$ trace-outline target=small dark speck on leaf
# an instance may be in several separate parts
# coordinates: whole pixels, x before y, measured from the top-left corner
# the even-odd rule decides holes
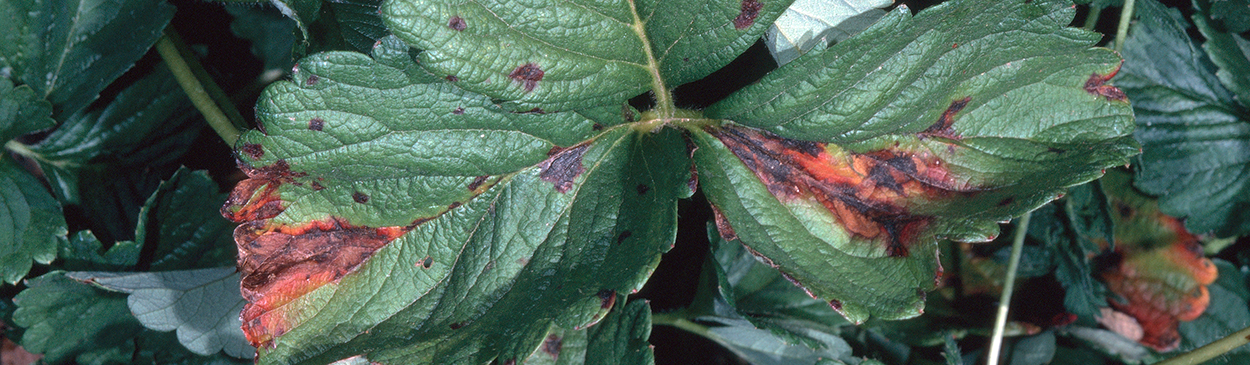
[[[644,184],[639,184],[635,187],[639,195],[643,195],[649,191],[650,187]]]
[[[476,190],[484,184],[489,177],[490,176],[485,175],[481,176],[477,176],[473,181],[468,184],[467,189],[471,191]]]
[[[836,311],[841,312],[842,310],[842,303],[838,300],[834,299],[836,300],[830,300],[830,306]]]
[[[309,120],[308,127],[309,130],[318,131],[322,131],[324,127],[325,122],[322,118],[315,117]]]
[[[259,144],[255,144],[245,143],[239,150],[251,158],[255,160],[261,159],[264,155],[264,151],[263,146]]]
[[[418,265],[425,269],[428,269],[432,267],[433,261],[432,257],[428,256],[427,256],[419,262]]]
[[[628,230],[625,230],[620,233],[617,238],[616,243],[619,244],[631,236],[632,236],[632,232]]]
[[[448,205],[448,210],[452,210],[457,208],[461,206],[463,204],[460,202],[452,202],[452,203]]]
[[[612,290],[605,289],[598,291],[597,296],[601,301],[601,309],[606,309],[611,308],[614,304],[616,297],[616,292]]]
[[[457,77],[453,75],[448,75],[444,78],[449,82],[457,82],[459,81],[458,77]]]
[[[465,113],[465,109],[463,107],[459,107],[454,110],[451,112],[455,115],[462,115]]]
[[[755,20],[758,16],[763,4],[756,0],[744,0],[741,2],[740,13],[733,21],[735,28],[739,30],[745,29],[753,25]]]
[[[452,16],[449,20],[448,27],[453,30],[459,31],[463,31],[468,26],[464,19],[458,16]]]
[[[352,196],[352,197],[355,202],[363,204],[368,202],[370,198],[369,197],[368,195],[358,192],[354,192]]]
[[[541,81],[545,73],[537,64],[531,63],[526,63],[526,64],[519,66],[509,74],[509,78],[521,83],[526,92],[531,92],[536,87],[538,82]]]
[[[325,189],[323,188],[326,188],[316,181],[312,181],[310,185],[313,190],[315,191],[319,191]]]
[[[311,75],[306,79],[305,84],[307,86],[312,86],[318,83],[320,78],[316,75]]]
[[[1127,101],[1126,95],[1122,91],[1114,86],[1104,84],[1116,74],[1116,72],[1112,72],[1106,75],[1091,74],[1084,85],[1084,90],[1091,94],[1101,96],[1109,100],[1123,101]]]
[[[461,322],[452,323],[449,325],[449,329],[456,330],[465,326],[468,324],[468,321],[465,321]]]
[[[600,131],[603,130],[604,126],[602,124],[596,123],[592,126],[592,130],[596,131]]]

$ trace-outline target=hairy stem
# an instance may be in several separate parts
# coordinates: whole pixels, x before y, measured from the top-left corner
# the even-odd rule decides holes
[[[660,119],[669,118],[673,116],[676,110],[675,104],[672,99],[671,91],[667,88],[659,71],[659,65],[653,53],[651,44],[646,34],[645,24],[639,17],[635,1],[629,1],[631,13],[633,16],[633,29],[641,41],[648,62],[647,68],[652,77],[652,90],[656,104],[654,110]]]
[[[1125,0],[1124,5],[1121,12],[1114,45],[1115,45],[1115,51],[1120,52],[1122,49],[1123,43],[1127,35],[1127,32],[1134,13],[1134,8],[1135,0]]]
[[[1011,254],[1002,293],[1000,299],[988,356],[987,365],[997,365],[999,360],[1007,317],[1014,286],[1014,282],[1022,252],[1023,244],[1027,233],[1032,211],[1019,218],[1016,225],[1016,229],[1013,241]]]
[[[223,91],[216,85],[186,48],[172,28],[166,28],[164,35],[156,42],[156,48],[162,59],[173,74],[181,87],[212,128],[228,145],[233,146],[241,133],[236,126],[245,125],[240,115]]]
[[[1250,343],[1250,326],[1225,337],[1201,347],[1175,357],[1156,363],[1156,365],[1193,365],[1200,364],[1214,358],[1224,354],[1234,349]]]

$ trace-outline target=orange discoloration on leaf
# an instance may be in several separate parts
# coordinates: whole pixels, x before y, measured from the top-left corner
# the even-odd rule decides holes
[[[253,345],[259,347],[267,346],[277,337],[287,332],[295,325],[288,316],[292,314],[282,308],[288,303],[324,285],[336,282],[345,275],[354,271],[377,250],[408,231],[411,227],[388,227],[376,228],[351,226],[341,221],[332,219],[327,221],[317,221],[302,226],[268,225],[263,221],[251,221],[236,228],[234,236],[239,249],[238,265],[242,274],[241,287],[243,297],[249,302],[241,314],[244,333]]]
[[[294,182],[294,178],[304,176],[304,174],[292,172],[285,160],[279,160],[272,165],[261,168],[254,168],[239,162],[240,169],[250,177],[240,182],[231,193],[220,211],[225,218],[237,222],[249,221],[270,218],[282,212],[284,208],[283,203],[279,197],[277,191],[280,185]]]
[[[890,257],[905,257],[934,217],[911,213],[907,207],[913,199],[934,199],[970,190],[954,181],[953,177],[937,158],[928,154],[905,151],[894,148],[862,153],[844,151],[835,146],[811,142],[786,139],[768,133],[740,127],[732,126],[709,131],[718,138],[760,179],[773,195],[783,202],[812,198],[830,211],[845,231],[857,237],[882,244]]]

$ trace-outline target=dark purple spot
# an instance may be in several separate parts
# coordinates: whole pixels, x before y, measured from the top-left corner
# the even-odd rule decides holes
[[[542,346],[542,351],[548,354],[552,357],[553,361],[557,359],[562,347],[562,338],[554,334],[552,334],[547,337]]]
[[[589,145],[584,144],[579,146],[573,147],[559,151],[553,156],[544,161],[540,166],[540,178],[545,181],[552,183],[558,192],[564,193],[573,187],[573,180],[585,171],[581,162],[583,156]]]
[[[834,299],[836,300],[830,300],[829,304],[835,311],[840,312],[842,311],[843,307],[842,308],[842,303],[838,300]]]
[[[539,66],[533,63],[528,63],[518,67],[509,74],[509,78],[522,83],[525,91],[530,93],[534,89],[539,81],[541,81],[545,73]]]
[[[618,235],[616,242],[618,244],[622,243],[625,240],[631,236],[632,236],[632,232],[628,230],[625,230]]]
[[[636,187],[636,191],[637,191],[639,195],[643,195],[649,191],[650,187],[644,184],[638,184]]]
[[[448,205],[448,210],[452,210],[457,208],[461,206],[463,204],[460,202],[452,202],[452,203]]]
[[[604,289],[595,294],[601,301],[601,309],[608,309],[612,307],[616,299],[616,292],[612,290]]]
[[[449,82],[457,82],[459,81],[458,77],[457,77],[453,75],[448,75],[444,78]]]
[[[600,131],[604,129],[604,127],[602,124],[596,123],[592,125],[592,130],[596,131]]]
[[[735,28],[739,30],[745,29],[751,26],[754,22],[763,6],[763,4],[756,0],[742,0],[740,9],[740,13],[733,21]]]
[[[1006,206],[1014,202],[1014,197],[1007,197],[997,203],[997,206],[1001,207]]]
[[[354,192],[352,196],[352,197],[355,202],[363,204],[368,202],[370,198],[369,197],[369,196],[360,192]]]
[[[319,191],[324,189],[324,186],[323,186],[319,183],[317,181],[313,181],[312,183],[311,181],[310,187],[315,191]]]
[[[683,62],[689,62],[689,58],[687,57],[688,58],[683,58]]]
[[[308,127],[309,130],[318,131],[323,131],[325,121],[320,118],[315,117],[309,120]]]
[[[475,191],[485,183],[489,176],[483,175],[484,176],[479,176],[474,179],[466,188],[471,191]]]
[[[504,365],[514,365],[516,364],[516,360],[514,359],[509,359],[505,361],[504,360]]]
[[[465,109],[463,107],[459,107],[455,109],[451,112],[455,115],[461,115],[465,113]]]
[[[306,79],[305,84],[307,86],[312,86],[318,83],[320,78],[316,75],[311,75]]]
[[[254,160],[260,160],[264,155],[264,150],[261,144],[255,144],[245,143],[239,150]]]
[[[419,263],[420,266],[425,269],[428,269],[432,267],[433,261],[432,257],[428,256],[424,257]]]
[[[463,31],[468,26],[464,19],[458,16],[452,16],[449,20],[448,27],[456,31]]]
[[[466,321],[462,321],[462,322],[451,323],[449,326],[450,329],[455,330],[462,328],[468,324],[470,322]]]

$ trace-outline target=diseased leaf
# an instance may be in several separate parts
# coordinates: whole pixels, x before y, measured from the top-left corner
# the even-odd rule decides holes
[[[240,330],[239,313],[245,303],[239,293],[239,276],[233,267],[182,271],[129,273],[103,272],[72,272],[65,275],[71,279],[91,283],[106,289],[130,294],[126,301],[129,309],[143,326],[156,331],[175,331],[181,344],[194,353],[201,355],[211,355],[224,350],[226,354],[238,358],[252,358],[255,350],[247,342]]]
[[[1102,179],[1103,190],[1109,198],[1114,214],[1116,244],[1110,267],[1100,273],[1108,288],[1114,295],[1107,300],[1112,307],[1137,319],[1144,331],[1140,342],[1159,351],[1168,351],[1176,348],[1180,340],[1177,330],[1178,323],[1193,320],[1203,313],[1209,302],[1208,285],[1215,281],[1218,273],[1215,265],[1205,258],[1197,237],[1186,231],[1179,220],[1161,213],[1156,202],[1133,191],[1127,172],[1112,171]]]
[[[1096,34],[1063,27],[1071,21],[1073,9],[1061,1],[991,2],[986,10],[971,2],[955,1],[938,5],[913,18],[903,10],[894,12],[871,28],[824,51],[813,51],[704,111],[709,115],[765,130],[729,125],[695,135],[695,159],[708,197],[743,241],[761,256],[856,323],[873,316],[894,320],[919,315],[925,292],[932,289],[939,274],[935,240],[986,241],[998,235],[997,223],[1056,198],[1064,188],[1096,178],[1105,167],[1124,164],[1137,148],[1129,136],[1132,117],[1127,103],[1114,87],[1104,84],[1120,64],[1113,52],[1088,47],[1099,39]]]
[[[128,363],[134,350],[133,337],[142,331],[142,327],[129,313],[124,295],[106,292],[71,280],[61,272],[52,272],[27,281],[27,288],[13,298],[18,307],[13,316],[15,323],[26,329],[21,340],[21,345],[31,352],[43,354],[46,363],[62,363],[73,361],[83,364]]]
[[[1182,323],[1177,327],[1181,337],[1180,345],[1175,349],[1179,353],[1189,351],[1223,338],[1230,334],[1250,326],[1250,307],[1247,303],[1250,298],[1250,291],[1245,280],[1245,274],[1228,262],[1216,259],[1214,262],[1219,272],[1219,278],[1210,287],[1210,304],[1204,313],[1192,321]],[[1243,346],[1234,349],[1215,359],[1206,363],[1211,365],[1228,364],[1242,364],[1250,360],[1250,348]]]
[[[59,204],[52,197],[38,179],[28,173],[8,156],[0,156],[0,220],[0,278],[6,283],[15,284],[24,278],[32,266],[32,261],[44,264],[50,263],[56,256],[58,244],[66,240],[68,229]]]
[[[30,87],[25,85],[14,87],[13,83],[7,79],[0,79],[0,141],[6,142],[24,134],[43,129],[49,128],[55,125],[55,121],[49,117],[52,111],[51,105],[35,93]]]
[[[822,47],[826,44],[839,42],[865,29],[887,13],[881,9],[892,4],[892,0],[797,0],[781,15],[767,31],[765,41],[770,53],[779,65],[783,65],[816,47]]]
[[[374,50],[374,59],[354,53],[323,53],[302,60],[293,81],[270,86],[257,106],[264,132],[251,131],[240,138],[239,161],[249,178],[236,187],[221,212],[241,224],[236,230],[243,295],[249,302],[242,314],[244,332],[259,349],[261,363],[328,363],[363,354],[369,361],[384,364],[509,362],[526,358],[541,345],[551,325],[578,330],[602,320],[619,297],[638,289],[675,239],[676,199],[691,195],[684,141],[675,129],[643,134],[625,126],[604,126],[582,116],[584,111],[556,113],[510,113],[483,96],[460,89],[421,70],[402,43],[391,37]]]
[[[386,2],[381,8],[385,23],[395,34],[416,48],[426,50],[417,57],[421,66],[440,76],[454,77],[458,86],[505,102],[511,110],[564,110],[606,105],[616,105],[657,85],[671,87],[699,79],[724,66],[751,45],[787,5],[788,1],[726,0],[710,1],[618,1],[595,3],[535,2],[530,4],[474,2],[459,3],[443,2],[435,4],[406,0]]]
[[[51,102],[55,109],[54,119],[61,120],[85,107],[96,98],[97,94],[138,60],[159,37],[173,15],[173,7],[165,2],[153,2],[142,0],[12,0],[0,4],[0,23],[0,67],[11,67],[13,79],[29,86],[40,96]]]
[[[1250,111],[1234,100],[1234,94],[1224,87],[1211,67],[1210,61],[1188,37],[1184,18],[1175,10],[1166,8],[1154,0],[1144,0],[1136,6],[1141,19],[1125,42],[1123,52],[1126,62],[1117,83],[1132,100],[1138,126],[1135,136],[1142,144],[1143,149],[1134,184],[1148,194],[1158,196],[1160,209],[1166,214],[1184,219],[1185,225],[1192,232],[1227,237],[1250,233],[1250,217],[1245,206],[1250,203],[1250,153],[1240,153],[1250,150]]]

